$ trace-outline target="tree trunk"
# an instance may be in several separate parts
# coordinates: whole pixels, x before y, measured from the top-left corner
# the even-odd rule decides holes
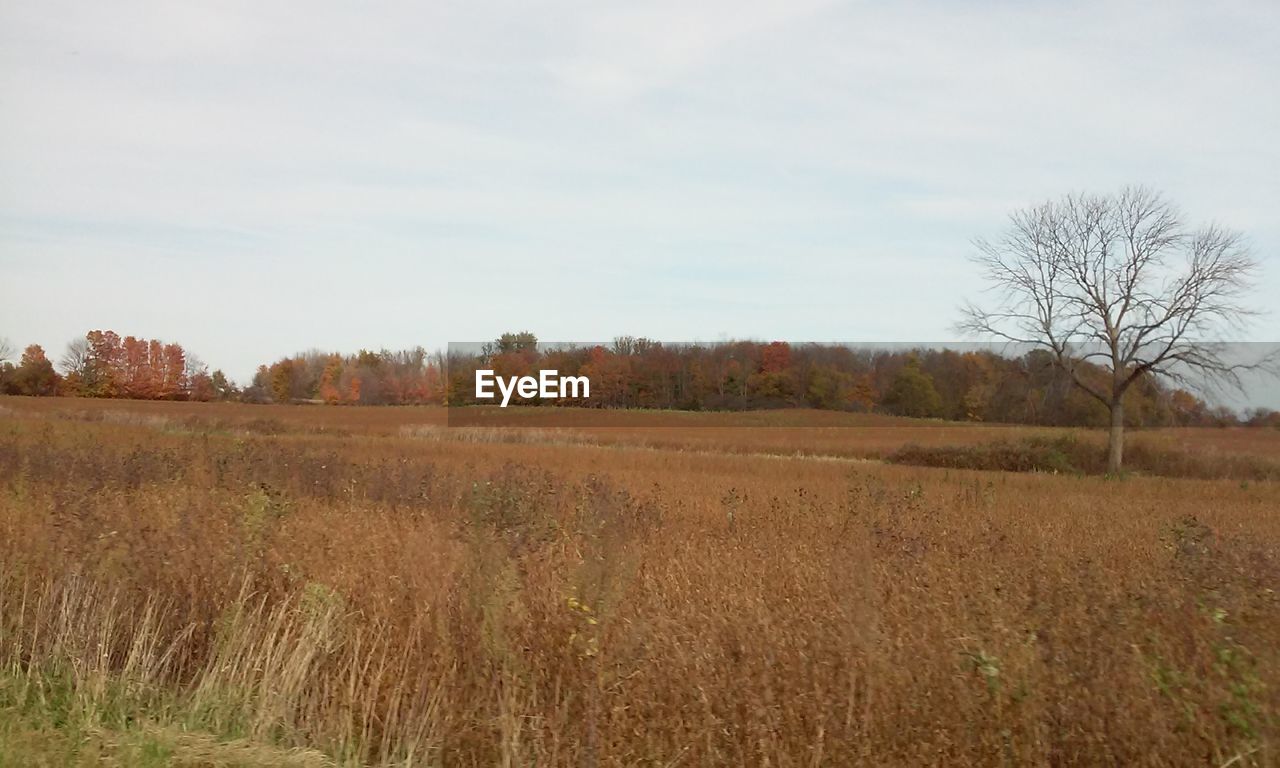
[[[1108,474],[1118,474],[1122,470],[1124,439],[1124,411],[1122,402],[1116,400],[1111,407],[1111,422],[1109,439],[1108,462]]]

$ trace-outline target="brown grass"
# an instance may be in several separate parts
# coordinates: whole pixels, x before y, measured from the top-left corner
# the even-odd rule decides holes
[[[576,429],[550,428],[530,439],[439,430],[439,415],[414,409],[325,409],[4,400],[0,420],[0,747],[38,752],[38,734],[78,728],[72,755],[83,764],[121,758],[145,738],[175,764],[618,765],[1223,765],[1274,765],[1280,724],[1280,486],[1273,482],[1027,475],[891,466],[857,459],[879,455],[893,430],[817,430],[812,451],[802,428]],[[1231,441],[1174,434],[1157,438],[1234,451]]]
[[[1072,433],[1054,437],[1025,437],[1019,440],[964,445],[924,446],[908,444],[885,458],[892,463],[955,469],[1086,474],[1102,475],[1108,473],[1107,448],[1097,440],[1081,439]],[[1255,456],[1237,452],[1223,453],[1216,450],[1192,451],[1169,448],[1161,441],[1140,437],[1128,441],[1124,456],[1125,474],[1140,473],[1167,477],[1209,479],[1235,479],[1245,481],[1280,481],[1280,461],[1264,456]]]

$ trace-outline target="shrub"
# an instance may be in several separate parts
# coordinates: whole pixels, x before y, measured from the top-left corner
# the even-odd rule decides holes
[[[926,447],[909,444],[886,457],[889,463],[957,469],[1022,472],[1042,472],[1076,474],[1103,474],[1107,471],[1106,447],[1070,434],[1058,437],[1032,437],[1014,441],[997,441],[979,445]],[[1223,454],[1200,454],[1162,449],[1137,440],[1126,446],[1125,465],[1129,471],[1160,476],[1205,479],[1267,480],[1280,478],[1280,466],[1261,457]]]

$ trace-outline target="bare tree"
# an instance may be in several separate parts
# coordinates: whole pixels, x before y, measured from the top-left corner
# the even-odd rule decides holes
[[[1258,268],[1240,234],[1212,225],[1190,230],[1175,207],[1157,193],[1144,188],[1128,188],[1113,196],[1071,195],[1011,214],[1009,230],[997,241],[975,240],[977,252],[973,259],[991,285],[995,300],[987,307],[967,304],[959,328],[967,333],[1047,349],[1076,386],[1104,405],[1110,412],[1109,470],[1116,473],[1123,465],[1124,393],[1144,375],[1163,376],[1181,385],[1199,389],[1218,386],[1240,387],[1239,373],[1267,365],[1267,361],[1233,362],[1221,338],[1242,329],[1257,312],[1245,303]],[[1106,377],[1090,376],[1101,368]]]
[[[90,346],[86,338],[76,338],[68,343],[64,353],[59,362],[59,366],[63,375],[79,374],[83,377],[92,359]]]
[[[10,341],[6,338],[0,336],[0,363],[6,362],[12,358],[15,351]]]

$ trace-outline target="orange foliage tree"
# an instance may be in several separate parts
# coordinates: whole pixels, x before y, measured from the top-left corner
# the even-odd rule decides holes
[[[211,374],[179,344],[131,336],[122,337],[111,330],[92,330],[83,338],[69,343],[62,361],[65,377],[63,390],[66,394],[83,397],[185,400],[206,400],[223,396],[231,389],[219,370]],[[223,383],[222,393],[214,383],[219,377]]]

